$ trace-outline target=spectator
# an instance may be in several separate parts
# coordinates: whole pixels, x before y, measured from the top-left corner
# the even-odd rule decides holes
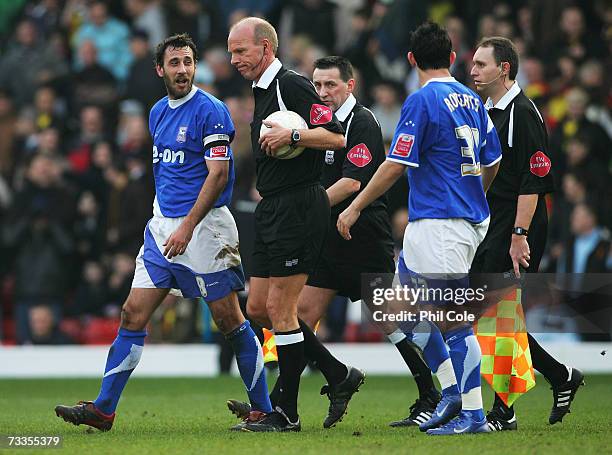
[[[143,109],[147,111],[161,98],[166,94],[163,79],[157,76],[154,69],[154,56],[149,45],[149,38],[147,32],[137,29],[132,34],[130,40],[130,48],[133,55],[134,59],[130,67],[126,82],[125,91],[126,96],[130,99],[138,101]]]
[[[562,10],[559,31],[561,31],[553,47],[558,56],[563,55],[570,56],[576,63],[581,63],[591,58],[602,58],[605,54],[602,41],[599,37],[593,36],[585,25],[584,15],[582,10],[577,6],[571,6]]]
[[[151,178],[147,171],[147,166],[144,158],[146,154],[136,153],[129,153],[125,158],[128,180],[121,197],[118,221],[117,225],[118,233],[117,245],[132,258],[136,256],[142,243],[144,229],[150,217],[154,194]]]
[[[73,340],[60,330],[59,325],[59,321],[54,314],[52,308],[46,305],[37,305],[29,308],[29,323],[31,335],[30,343],[37,345],[52,345],[75,344]]]
[[[145,31],[149,38],[148,45],[149,49],[153,49],[168,36],[165,15],[159,0],[124,0],[123,2],[127,13],[131,19],[133,28]]]
[[[17,116],[14,108],[12,96],[6,91],[0,89],[0,176],[9,177],[12,173],[15,159],[14,155],[15,145],[17,139],[16,134],[16,130]]]
[[[169,34],[184,33],[188,33],[192,38],[199,49],[204,49],[215,44],[225,44],[228,30],[227,25],[222,18],[221,12],[218,10],[223,6],[216,2],[204,2],[196,0],[178,0],[167,3],[167,21]]]
[[[75,72],[72,84],[71,102],[73,111],[78,111],[83,107],[87,105],[94,105],[103,109],[105,115],[111,122],[116,119],[116,104],[118,100],[118,85],[117,81],[111,72],[99,63],[98,58],[98,52],[93,41],[85,40],[81,44],[78,50],[82,65],[81,69]]]
[[[450,70],[453,77],[465,85],[472,81],[468,77],[472,64],[472,57],[473,53],[465,41],[465,36],[464,23],[459,17],[451,16],[446,21],[446,28],[450,37],[453,49],[457,55],[455,62],[451,65]]]
[[[77,174],[82,174],[87,171],[90,165],[93,146],[96,142],[103,140],[105,138],[103,113],[101,108],[92,105],[83,107],[80,112],[80,126],[77,133],[68,149],[68,158],[70,162],[72,171]]]
[[[16,194],[13,205],[4,228],[4,239],[14,258],[17,335],[18,342],[23,343],[31,340],[28,322],[28,312],[30,307],[42,304],[50,306],[58,318],[61,317],[65,295],[71,283],[72,258],[74,243],[69,231],[73,221],[73,209],[74,205],[72,193],[61,183],[59,167],[53,160],[43,155],[36,155],[32,159],[28,169],[26,187]]]
[[[106,237],[105,224],[102,218],[100,205],[91,191],[83,191],[80,196],[77,205],[77,217],[74,228],[74,237],[76,245],[76,250],[81,260],[96,260],[100,258],[105,249],[105,241]]]
[[[598,225],[596,214],[592,207],[585,204],[579,204],[572,210],[571,221],[572,236],[566,244],[563,254],[559,262],[557,271],[561,273],[572,274],[565,277],[570,293],[574,298],[574,308],[584,319],[581,325],[584,339],[588,341],[610,341],[612,327],[611,323],[612,309],[609,304],[609,296],[592,289],[592,278],[588,274],[610,272],[607,263],[610,252],[610,239],[609,232]]]
[[[393,83],[389,82],[382,82],[374,86],[373,91],[373,97],[375,101],[372,110],[381,127],[384,142],[390,142],[393,138],[402,107],[398,94],[397,89]]]
[[[10,90],[16,107],[20,108],[32,102],[35,89],[39,84],[52,81],[66,74],[67,66],[54,52],[47,44],[40,41],[35,25],[30,19],[21,20],[16,29],[15,41],[0,60],[0,87]]]
[[[336,7],[335,3],[325,0],[308,0],[301,2],[292,2],[288,9],[292,13],[291,26],[291,35],[307,35],[313,43],[323,48],[323,53],[328,54],[333,53],[336,40],[336,29],[334,16]]]
[[[567,112],[566,114],[551,136],[551,150],[555,151],[566,151],[568,140],[579,133],[590,138],[592,146],[591,150],[593,159],[601,166],[607,166],[609,162],[612,148],[611,140],[601,126],[588,120],[585,114],[587,106],[589,101],[586,92],[580,88],[574,88],[566,95],[567,105]],[[564,163],[563,156],[561,156],[559,162],[561,166]]]
[[[105,272],[100,262],[88,261],[84,264],[82,277],[76,291],[75,297],[73,303],[69,309],[71,316],[105,316],[105,308],[108,302],[108,292],[105,279]]]
[[[610,109],[608,96],[610,88],[610,76],[604,75],[604,66],[600,61],[594,60],[589,60],[579,68],[578,75],[580,83],[587,93],[589,97],[590,101],[585,114],[590,121],[599,124],[607,132],[608,136],[612,138],[612,118],[610,114]]]
[[[230,97],[239,96],[243,93],[248,86],[238,72],[231,66],[229,55],[224,48],[216,47],[207,50],[204,56],[205,61],[213,76],[213,91],[216,97],[223,99]]]
[[[39,0],[35,2],[28,2],[31,4],[26,7],[25,15],[35,23],[38,31],[41,36],[47,39],[60,28],[61,16],[61,6],[59,0]]]
[[[112,258],[111,273],[108,279],[109,297],[109,305],[113,305],[115,316],[119,315],[122,303],[127,297],[130,291],[133,274],[134,274],[135,264],[133,257],[127,254],[121,252],[115,254]]]
[[[101,65],[111,72],[116,79],[121,82],[126,80],[133,55],[129,52],[129,29],[126,24],[113,17],[109,16],[107,3],[100,0],[95,0],[90,3],[88,10],[88,18],[77,31],[74,41],[74,48],[77,52],[85,41],[92,41],[98,52],[98,60]],[[75,69],[79,70],[83,68],[85,64],[78,52],[75,61]]]

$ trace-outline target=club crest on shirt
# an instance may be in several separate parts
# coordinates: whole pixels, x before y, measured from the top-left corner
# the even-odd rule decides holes
[[[415,138],[414,135],[402,133],[400,134],[392,151],[391,150],[391,154],[399,157],[405,158],[409,157]]]
[[[327,150],[325,156],[325,163],[329,165],[331,165],[334,163],[335,157],[335,152],[332,150]]]
[[[369,164],[372,160],[372,155],[365,143],[360,143],[349,150],[347,154],[347,158],[351,163],[360,168],[364,167]]]
[[[183,143],[186,142],[186,138],[187,126],[180,126],[176,137],[176,141],[179,142]]]

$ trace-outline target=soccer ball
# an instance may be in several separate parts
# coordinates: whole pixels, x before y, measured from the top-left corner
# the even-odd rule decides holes
[[[300,115],[293,111],[276,111],[269,115],[265,120],[273,121],[279,124],[283,127],[293,129],[307,129],[308,127],[307,123]],[[293,149],[290,145],[286,145],[275,151],[274,159],[291,159],[300,155],[303,151],[305,147],[294,147]],[[265,135],[269,128],[262,123],[260,130],[260,137]]]

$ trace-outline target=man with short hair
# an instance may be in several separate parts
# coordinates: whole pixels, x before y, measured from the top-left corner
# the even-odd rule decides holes
[[[527,98],[515,80],[519,65],[519,57],[515,45],[505,37],[484,38],[478,46],[473,58],[474,65],[471,74],[474,79],[477,91],[486,101],[485,105],[500,136],[503,155],[499,172],[487,194],[487,199],[491,212],[491,220],[487,235],[478,249],[471,267],[471,273],[502,273],[512,269],[518,278],[521,266],[528,273],[537,272],[546,245],[548,222],[545,195],[553,191],[552,164],[548,154],[548,138],[546,128],[541,115],[533,102]],[[579,370],[564,366],[555,359],[528,333],[528,341],[534,368],[543,374],[553,389],[553,405],[549,419],[550,424],[559,423],[570,410],[570,406],[576,392],[583,381],[583,375]],[[517,425],[513,407],[508,407],[496,393],[493,408],[486,417],[492,431],[517,430]]]
[[[326,189],[332,209],[331,226],[322,254],[300,297],[298,309],[299,315],[312,327],[323,317],[330,303],[336,295],[348,296],[353,302],[361,299],[361,273],[382,273],[391,274],[395,271],[393,241],[387,207],[387,197],[383,194],[365,208],[352,230],[352,238],[348,241],[342,238],[335,227],[340,213],[350,204],[367,185],[378,168],[385,160],[385,151],[380,124],[372,112],[360,104],[352,94],[355,84],[352,65],[346,58],[330,55],[314,62],[313,83],[324,104],[332,109],[345,130],[346,146],[342,150],[326,152],[322,183]],[[409,416],[390,425],[396,427],[417,425],[429,419],[441,396],[435,388],[430,371],[415,348],[402,331],[391,328],[385,332],[389,339],[396,347],[413,374],[419,390],[419,397],[411,407]],[[331,421],[340,410],[335,409],[331,402],[327,421]]]
[[[234,348],[240,373],[251,401],[252,414],[263,415],[271,412],[263,365],[263,356],[258,339],[241,312],[236,292],[244,288],[244,279],[238,247],[238,232],[233,218],[227,206],[231,199],[234,180],[233,158],[230,144],[234,136],[234,128],[228,110],[222,102],[193,85],[196,64],[198,56],[196,46],[187,34],[171,36],[158,45],[156,53],[156,73],[164,79],[168,95],[157,102],[150,112],[149,127],[153,142],[153,167],[156,189],[152,218],[145,228],[144,243],[136,259],[136,268],[131,291],[122,308],[120,330],[109,352],[99,395],[95,401],[81,402],[75,406],[56,406],[56,415],[76,425],[85,424],[107,432],[112,427],[119,398],[132,372],[139,362],[147,333],[145,328],[152,314],[172,288],[179,289],[185,298],[205,298],[218,327]]]
[[[273,413],[256,421],[247,421],[242,429],[249,431],[301,431],[297,405],[299,383],[305,355],[315,360],[331,386],[349,393],[339,398],[346,402],[364,381],[364,374],[358,370],[344,365],[332,356],[316,337],[308,325],[297,317],[298,298],[319,256],[329,224],[330,210],[328,197],[320,182],[323,155],[322,150],[336,150],[345,147],[343,129],[330,108],[322,104],[310,81],[296,73],[286,69],[276,57],[278,38],[273,26],[261,18],[248,17],[233,25],[228,37],[228,50],[231,54],[231,62],[245,79],[252,81],[255,105],[251,133],[252,146],[256,164],[256,187],[262,197],[255,211],[255,241],[247,313],[264,327],[274,328],[282,387]],[[308,129],[289,129],[265,120],[270,114],[279,110],[296,112],[306,121]],[[275,158],[276,151],[287,145],[306,147],[299,156],[284,160]],[[270,129],[260,136],[262,122]]]
[[[346,146],[340,150],[329,150],[325,153],[322,177],[322,184],[326,189],[332,211],[330,225],[322,252],[298,299],[298,315],[311,329],[315,327],[336,295],[346,296],[355,302],[361,299],[361,273],[381,273],[392,274],[394,270],[394,248],[387,208],[387,197],[382,195],[366,208],[353,230],[353,238],[349,241],[342,238],[335,228],[338,216],[367,184],[376,170],[385,159],[385,151],[380,125],[372,112],[360,104],[353,95],[355,84],[352,65],[345,57],[329,56],[316,60],[314,64],[313,80],[315,88],[323,103],[332,109],[345,130]],[[409,426],[416,425],[430,418],[439,399],[439,393],[435,388],[430,371],[413,345],[401,331],[392,329],[387,332],[390,340],[396,347],[412,372],[419,389],[419,397],[411,409],[410,415],[401,421],[393,422],[392,426]],[[330,406],[323,426],[329,429],[342,419],[350,398],[355,389],[343,390],[342,386],[327,385],[321,390],[330,397]],[[230,408],[239,416],[244,416],[249,409],[247,405],[230,399]],[[278,380],[271,394],[271,402],[276,402],[283,384]]]
[[[500,145],[494,127],[477,95],[450,76],[449,68],[456,58],[447,32],[434,23],[424,23],[413,32],[408,60],[416,68],[421,88],[406,99],[387,159],[379,168],[367,186],[338,218],[338,229],[344,238],[351,239],[350,230],[367,206],[390,188],[408,167],[409,193],[409,223],[404,234],[403,255],[397,264],[401,282],[405,285],[413,281],[438,287],[441,281],[445,289],[462,290],[469,286],[467,276],[475,251],[486,233],[490,215],[484,194],[495,176],[501,155]],[[443,337],[437,325],[426,319],[416,321],[410,332],[411,339],[422,349],[425,360],[441,382],[442,398],[431,418],[418,427],[432,435],[448,435],[489,432],[483,409],[480,385],[480,348],[470,324],[451,324],[450,317],[442,327],[445,332]]]

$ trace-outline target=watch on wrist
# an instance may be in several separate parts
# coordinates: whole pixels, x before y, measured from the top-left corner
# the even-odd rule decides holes
[[[291,139],[290,146],[294,146],[300,141],[301,137],[299,130],[295,129],[292,129],[291,132]]]
[[[513,234],[518,235],[522,235],[527,236],[528,234],[528,230],[521,227],[514,227],[512,231]]]

